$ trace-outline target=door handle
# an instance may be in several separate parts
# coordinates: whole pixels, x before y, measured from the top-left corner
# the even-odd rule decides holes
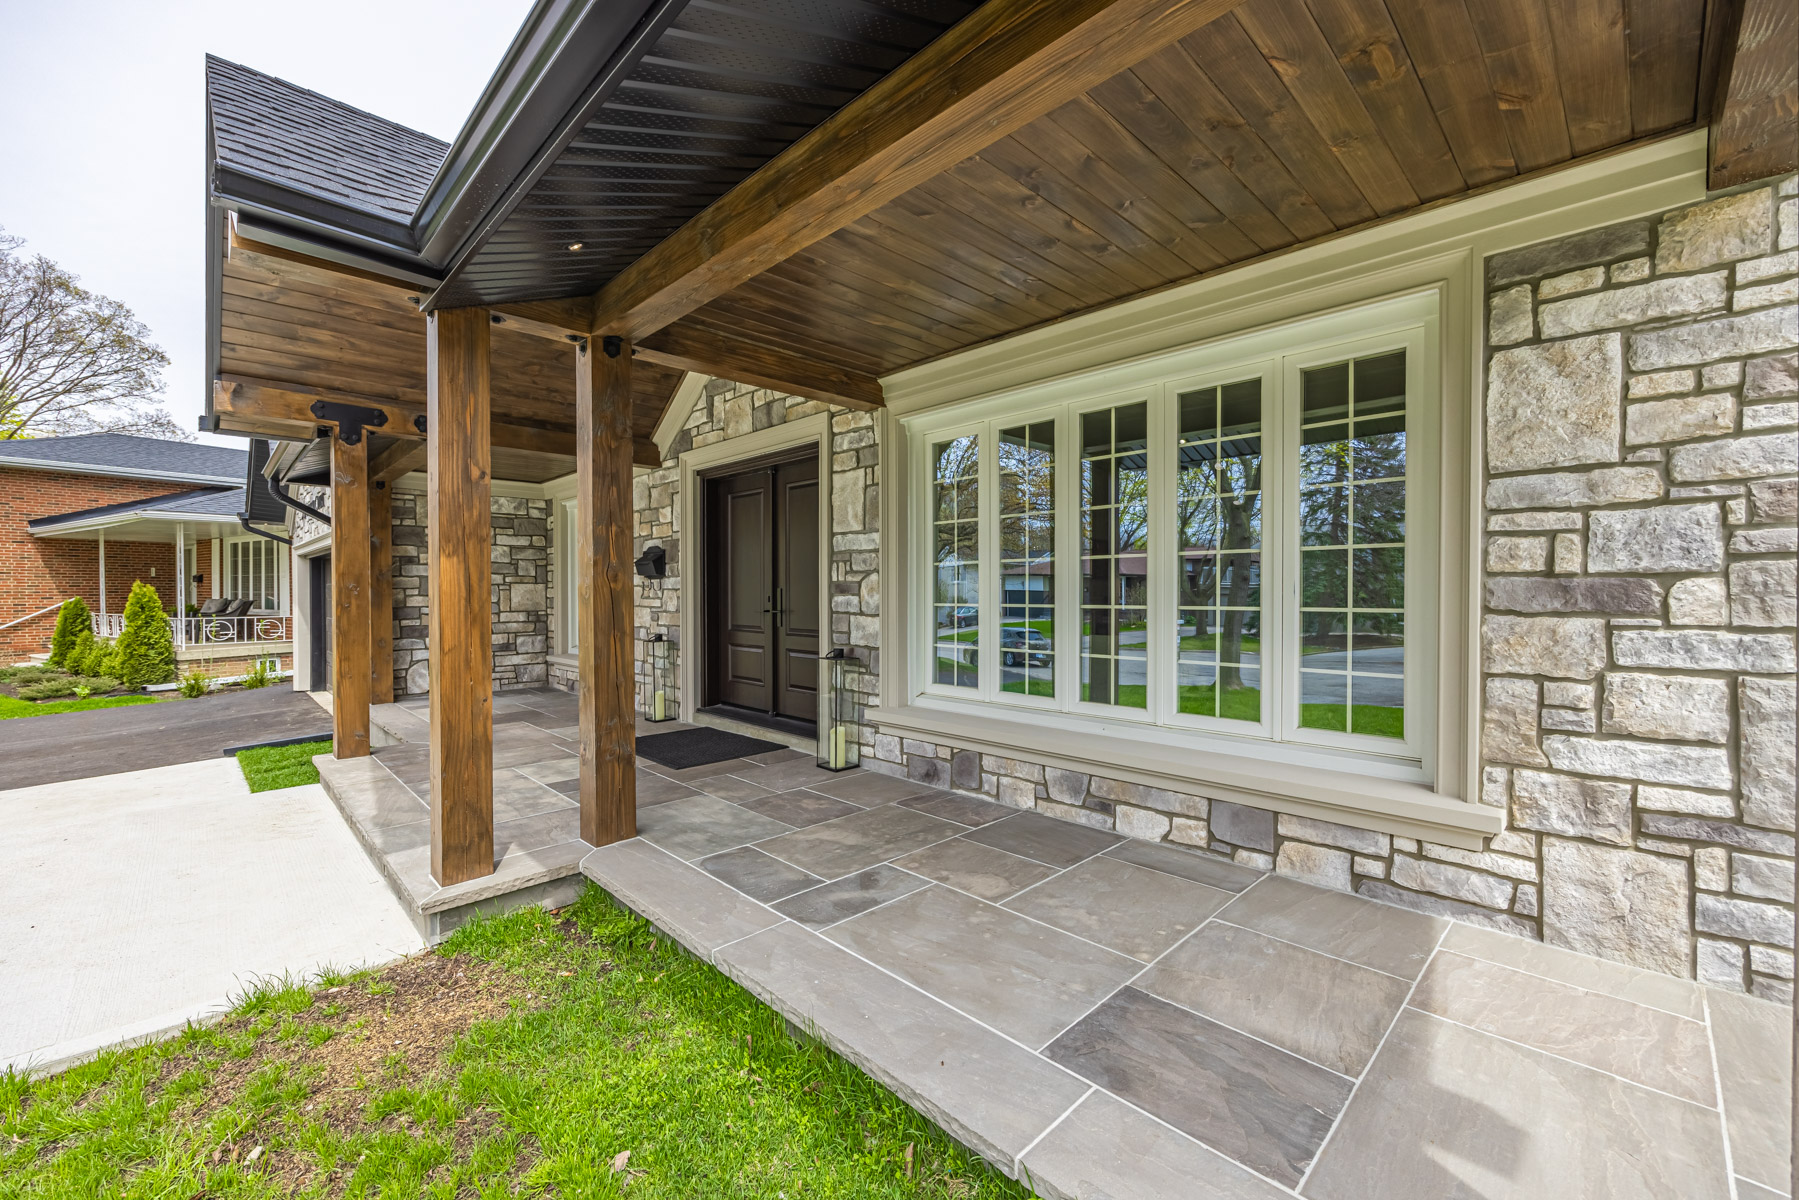
[[[777,630],[782,627],[784,606],[784,589],[777,588],[773,598],[773,603],[771,607],[764,607],[763,614],[774,613],[774,626]]]

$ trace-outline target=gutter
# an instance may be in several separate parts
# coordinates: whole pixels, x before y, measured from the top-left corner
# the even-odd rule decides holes
[[[687,7],[687,0],[540,0],[440,168],[413,224],[424,260],[442,266],[443,285],[452,285],[468,262],[632,72],[662,34]],[[548,127],[549,135],[533,146],[534,131]],[[522,61],[535,50],[533,62]]]

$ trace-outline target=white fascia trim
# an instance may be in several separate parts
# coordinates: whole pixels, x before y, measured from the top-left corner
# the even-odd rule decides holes
[[[675,391],[653,434],[653,439],[661,455],[666,458],[669,446],[684,427],[705,386],[714,377],[696,372],[687,372]]]
[[[1470,253],[1475,263],[1493,253],[1695,202],[1705,195],[1706,132],[1697,130],[1435,207],[1074,316],[881,378],[888,412],[901,416],[1118,365],[1327,310],[1391,290],[1370,282],[1383,275],[1400,275],[1423,260]]]
[[[140,523],[165,522],[184,526],[241,528],[230,518],[167,510],[141,510],[125,516],[102,517],[60,526],[32,536],[42,539],[49,539],[77,533],[88,533],[104,530],[110,532]],[[220,536],[213,532],[208,537]]]
[[[1337,769],[1278,761],[1269,756],[1193,750],[1168,744],[1153,727],[1138,731],[1111,725],[1104,733],[1077,730],[1045,721],[1008,719],[962,706],[915,704],[869,709],[868,723],[885,732],[1128,782],[1479,851],[1487,838],[1504,830],[1504,813],[1501,809],[1439,796],[1426,785],[1353,774]]]
[[[85,464],[58,463],[35,458],[22,458],[0,455],[0,467],[92,476],[155,480],[183,483],[232,486],[243,486],[244,478],[240,475],[222,477],[146,470]]]

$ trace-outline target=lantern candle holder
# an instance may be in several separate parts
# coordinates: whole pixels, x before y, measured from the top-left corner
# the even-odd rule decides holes
[[[649,686],[645,694],[643,717],[647,722],[661,722],[671,720],[676,716],[673,643],[660,633],[648,638]]]
[[[822,686],[818,704],[818,736],[817,766],[834,771],[848,770],[859,766],[864,704],[858,680],[863,665],[842,648],[836,648],[820,658]]]

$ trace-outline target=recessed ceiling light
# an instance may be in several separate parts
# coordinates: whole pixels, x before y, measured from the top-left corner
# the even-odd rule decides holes
[[[583,243],[581,242],[569,243],[568,250],[572,252],[577,252],[583,249]]]

